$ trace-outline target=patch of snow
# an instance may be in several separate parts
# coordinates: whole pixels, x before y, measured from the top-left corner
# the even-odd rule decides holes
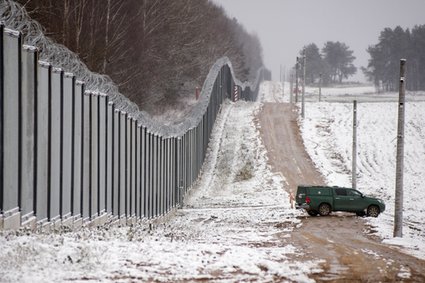
[[[399,273],[396,275],[400,278],[405,279],[410,279],[411,277],[411,272],[409,267],[402,266],[402,268],[401,268]]]

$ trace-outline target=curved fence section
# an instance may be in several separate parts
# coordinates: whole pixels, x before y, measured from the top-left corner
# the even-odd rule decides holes
[[[270,73],[266,69],[259,70],[257,80],[253,83],[242,83],[235,79],[231,65],[227,58],[220,59],[212,68],[204,84],[199,102],[185,121],[179,125],[163,126],[147,118],[142,112],[129,110],[128,104],[116,99],[116,94],[111,95],[88,88],[86,83],[72,73],[39,59],[39,52],[36,48],[23,44],[22,33],[0,26],[0,228],[6,229],[27,226],[34,228],[53,229],[63,226],[75,228],[84,224],[99,225],[111,220],[123,224],[130,224],[142,218],[150,219],[163,215],[181,204],[186,193],[200,175],[212,129],[221,105],[225,99],[236,100],[240,99],[253,100],[257,98],[259,81],[270,78]]]

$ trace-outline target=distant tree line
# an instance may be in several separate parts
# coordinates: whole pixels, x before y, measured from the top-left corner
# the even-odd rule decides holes
[[[369,47],[367,50],[371,57],[367,67],[362,69],[367,78],[377,86],[386,91],[397,91],[399,84],[399,77],[400,59],[407,59],[406,88],[410,90],[425,90],[425,25],[415,26],[412,30],[404,29],[399,26],[393,29],[389,28],[385,28],[380,34],[378,43]]]
[[[143,109],[148,110],[157,105],[178,103],[179,97],[183,95],[194,95],[195,86],[201,87],[212,64],[218,59],[224,56],[229,57],[238,78],[245,80],[254,78],[258,69],[263,65],[262,48],[258,37],[249,33],[234,19],[230,19],[222,8],[207,0],[181,0],[177,1],[161,0],[18,0],[27,10],[31,16],[45,27],[45,34],[77,53],[92,71],[109,75],[119,87],[120,91]]]
[[[324,45],[321,51],[314,42],[303,47],[299,53],[300,62],[299,67],[300,73],[302,69],[302,58],[305,53],[306,59],[306,84],[312,84],[317,83],[321,76],[323,85],[332,84],[341,84],[345,78],[346,79],[357,72],[357,68],[353,64],[355,57],[353,53],[345,43],[328,41]]]

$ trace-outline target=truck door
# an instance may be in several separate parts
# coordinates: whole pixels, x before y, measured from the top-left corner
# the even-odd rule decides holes
[[[350,211],[360,211],[364,209],[365,208],[364,205],[362,195],[360,192],[353,189],[347,189],[347,196],[348,196],[350,201],[349,208]]]
[[[333,210],[339,211],[348,209],[346,208],[350,206],[350,198],[347,194],[347,189],[343,188],[338,188],[334,189],[334,206]]]

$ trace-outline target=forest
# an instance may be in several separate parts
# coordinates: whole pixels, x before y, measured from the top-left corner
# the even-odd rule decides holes
[[[294,74],[298,68],[299,76],[300,78],[303,66],[303,57],[306,56],[306,84],[314,84],[319,82],[320,79],[323,85],[336,84],[342,84],[344,79],[347,79],[356,73],[358,69],[352,64],[356,57],[353,55],[353,51],[343,42],[339,42],[327,41],[321,50],[318,47],[315,43],[311,43],[303,47],[299,52],[298,63],[294,66]]]
[[[136,103],[139,107],[153,115],[168,108],[185,108],[188,101],[194,97],[196,87],[201,87],[210,68],[216,60],[224,56],[229,57],[238,78],[243,81],[255,78],[257,71],[263,64],[261,44],[257,36],[249,33],[234,19],[228,17],[223,8],[208,0],[182,0],[176,1],[158,0],[17,0],[27,11],[31,17],[39,22],[45,29],[44,33],[77,54],[91,71],[108,75],[118,86],[120,92]]]
[[[425,90],[425,25],[414,26],[413,30],[405,29],[399,26],[393,29],[389,28],[385,28],[380,34],[378,44],[370,46],[367,50],[370,55],[369,62],[367,68],[363,68],[363,71],[369,80],[375,84],[380,89],[384,91],[397,91],[399,84],[399,79],[400,59],[406,59],[406,88],[409,90]]]

